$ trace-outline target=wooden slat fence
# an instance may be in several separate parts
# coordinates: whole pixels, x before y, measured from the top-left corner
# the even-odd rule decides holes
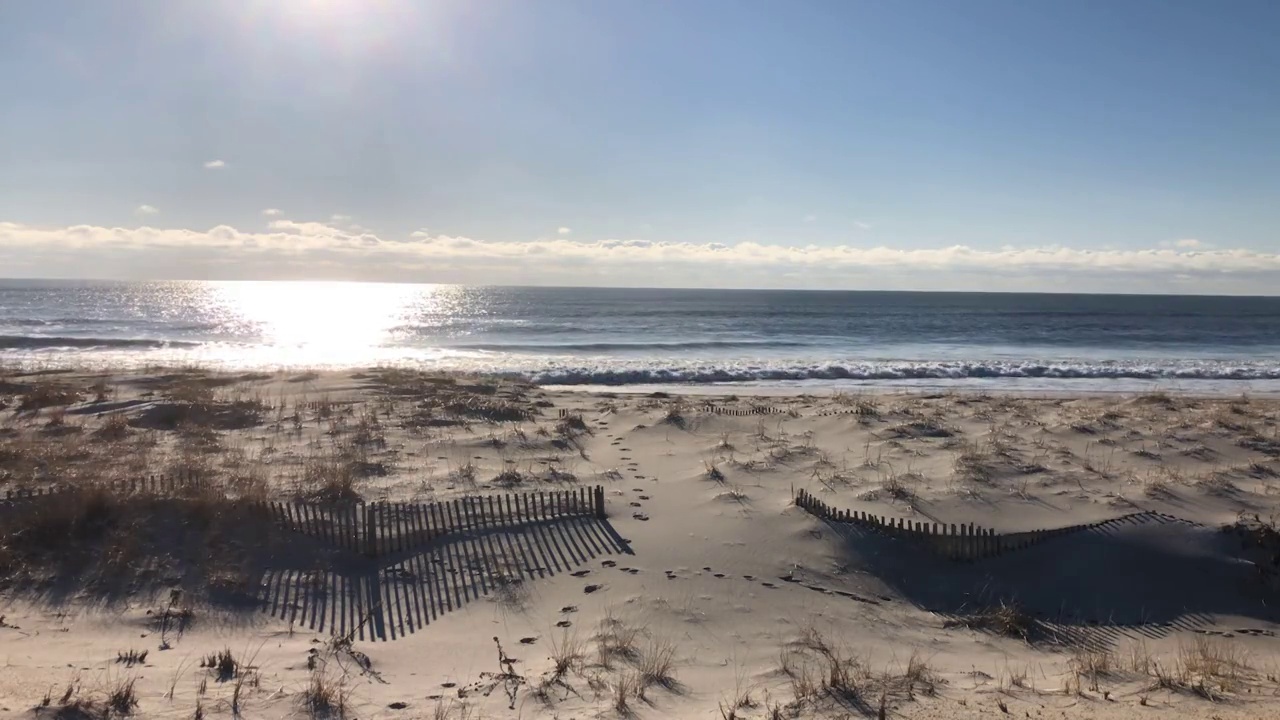
[[[747,416],[781,414],[794,414],[790,410],[769,405],[753,405],[746,407],[728,407],[709,404],[702,406],[702,410],[709,413],[730,416]]]
[[[861,511],[852,511],[834,508],[804,489],[796,491],[795,504],[813,515],[830,522],[849,523],[883,535],[915,541],[941,556],[956,561],[969,562],[997,556],[1010,551],[1026,548],[1053,538],[1115,521],[1111,520],[1058,528],[1003,534],[972,524],[954,524],[923,522],[878,516]]]
[[[378,557],[412,549],[440,536],[574,517],[606,518],[603,485],[566,490],[469,496],[427,504],[384,502],[331,503],[267,501],[264,507],[281,527],[320,539],[338,547],[370,557]],[[28,502],[99,487],[118,494],[177,495],[204,487],[201,479],[185,476],[148,476],[91,486],[54,486],[5,491],[0,509],[21,508]]]
[[[378,502],[325,505],[306,502],[269,502],[269,512],[278,524],[288,529],[321,539],[335,546],[370,557],[379,557],[416,549],[439,537],[474,531],[480,531],[572,517],[605,518],[603,486],[594,486],[571,490],[470,496],[427,504]]]
[[[54,485],[37,488],[22,488],[6,490],[0,500],[0,505],[9,504],[16,504],[24,501],[91,489],[101,489],[116,494],[133,494],[137,493],[156,494],[175,494],[185,491],[199,490],[205,488],[207,484],[204,480],[195,476],[181,475],[151,475],[135,478],[114,480],[107,483],[97,483],[86,485]]]

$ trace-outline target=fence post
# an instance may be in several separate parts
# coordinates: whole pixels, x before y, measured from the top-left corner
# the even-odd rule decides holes
[[[604,496],[604,490],[603,486],[597,486],[595,489],[595,496],[596,514],[598,518],[602,519],[606,518]]]
[[[376,530],[377,526],[375,514],[375,504],[362,501],[360,502],[364,524],[363,533],[364,538],[363,549],[364,554],[369,557],[376,557],[377,553],[376,544]]]

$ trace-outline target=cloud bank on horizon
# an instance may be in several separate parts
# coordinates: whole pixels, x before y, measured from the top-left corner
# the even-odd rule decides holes
[[[12,276],[141,279],[331,279],[480,284],[694,286],[914,290],[1040,290],[1055,291],[1273,294],[1280,285],[1280,253],[1213,247],[1194,239],[1173,240],[1149,249],[1088,249],[1057,246],[978,249],[962,245],[908,249],[885,246],[792,244],[755,242],[705,243],[635,239],[575,240],[563,232],[523,241],[490,241],[421,230],[399,238],[385,237],[351,222],[347,215],[335,215],[325,222],[271,219],[264,230],[243,230],[222,224],[205,231],[179,228],[94,226],[42,227],[0,221],[0,263]]]

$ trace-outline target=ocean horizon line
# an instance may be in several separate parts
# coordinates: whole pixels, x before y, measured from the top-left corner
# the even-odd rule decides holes
[[[1107,292],[1032,290],[978,290],[764,287],[666,286],[621,285],[492,284],[391,280],[375,280],[328,278],[226,279],[200,278],[144,278],[52,277],[0,277],[0,283],[30,283],[137,284],[154,283],[269,284],[277,283],[305,285],[332,284],[465,288],[504,290],[614,290],[637,291],[781,293],[827,294],[859,294],[999,296],[1074,297],[1224,298],[1280,299],[1280,291],[1273,294],[1248,294],[1145,292]]]

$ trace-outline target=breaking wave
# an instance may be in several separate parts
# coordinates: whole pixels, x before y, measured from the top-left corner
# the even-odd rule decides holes
[[[1265,363],[1238,363],[1201,361],[1194,363],[1060,363],[1014,362],[884,362],[878,363],[782,364],[771,366],[732,366],[700,365],[692,367],[561,367],[520,374],[529,380],[541,384],[568,385],[612,385],[824,380],[862,380],[866,381],[996,379],[1000,378],[1158,380],[1280,380],[1280,365]]]
[[[142,339],[77,337],[24,336],[0,335],[0,350],[35,350],[64,348],[89,349],[132,348],[136,349],[183,348],[197,347],[199,343]]]

